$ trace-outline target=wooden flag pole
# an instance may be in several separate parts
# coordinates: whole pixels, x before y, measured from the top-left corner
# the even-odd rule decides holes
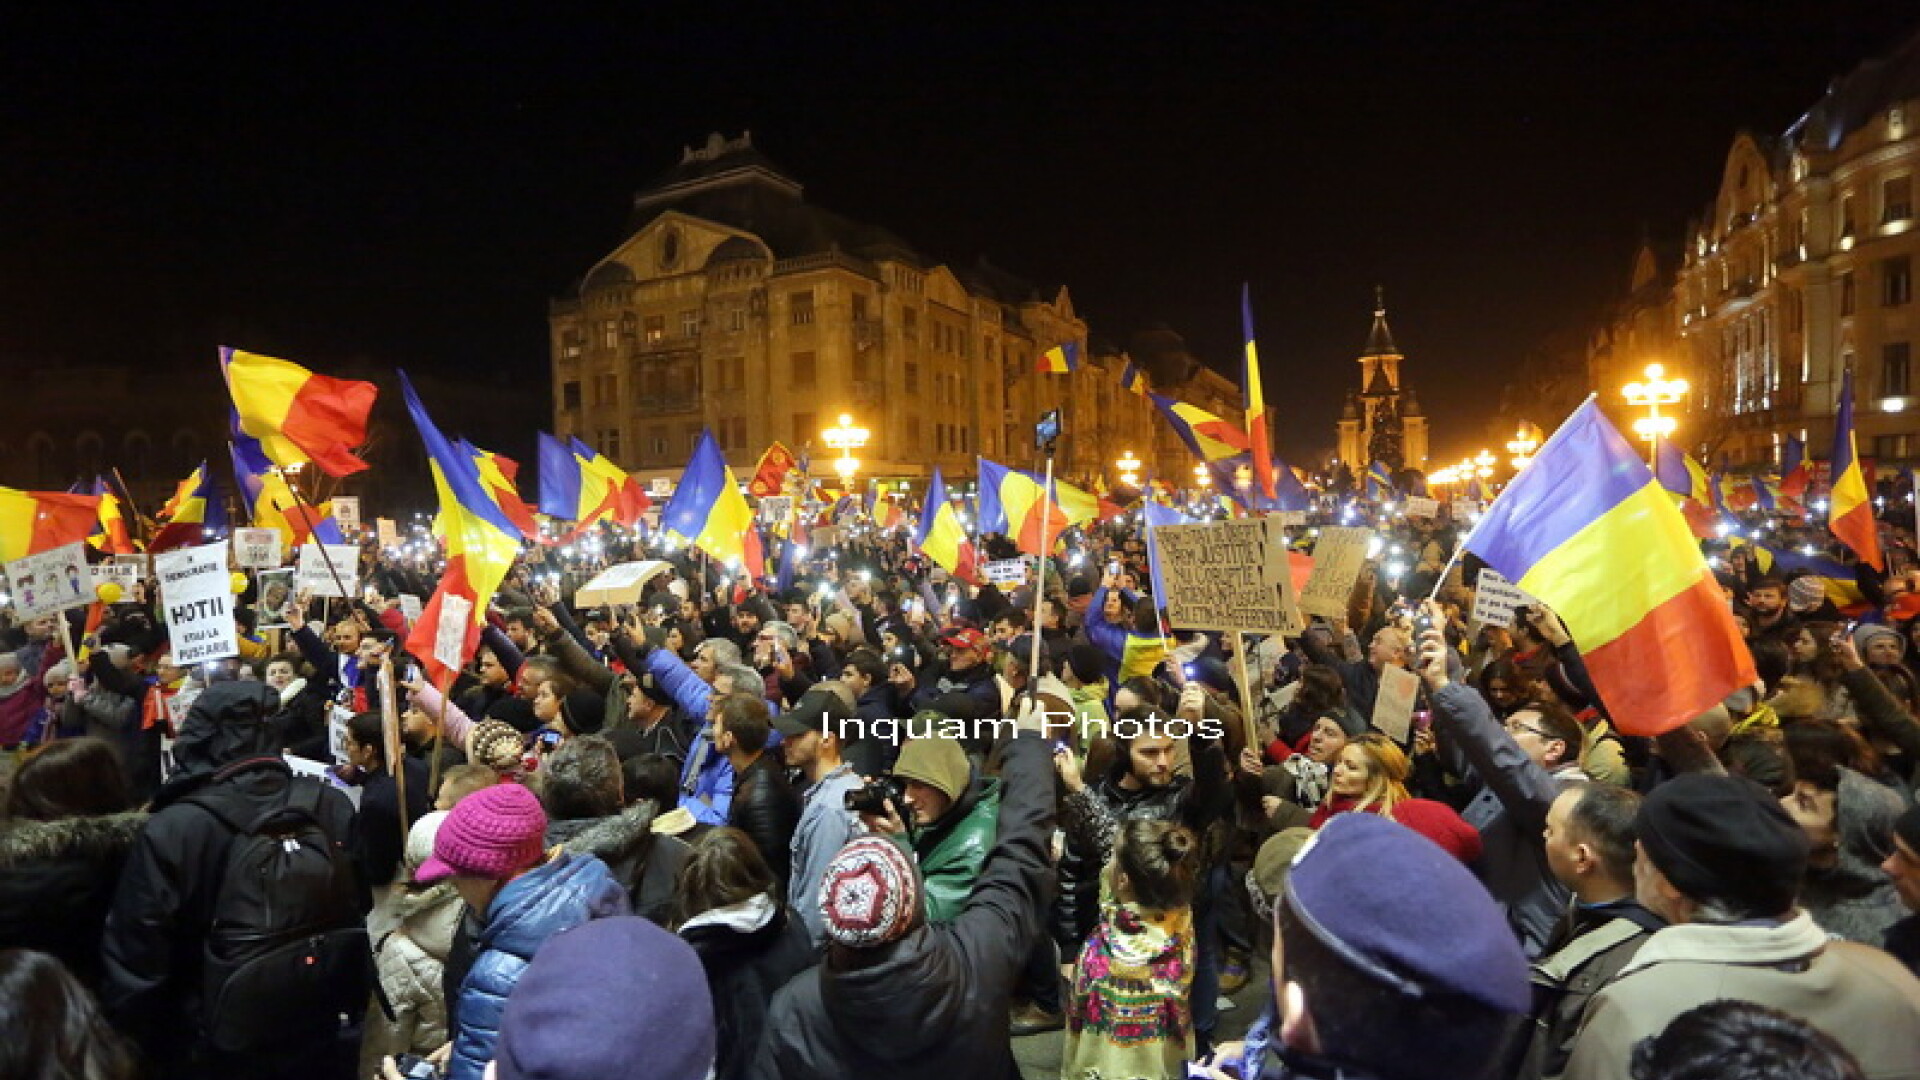
[[[1243,713],[1243,723],[1247,747],[1253,748],[1258,752],[1257,734],[1252,687],[1247,660],[1247,648],[1243,633],[1235,629],[1232,634],[1235,649],[1238,687]]]

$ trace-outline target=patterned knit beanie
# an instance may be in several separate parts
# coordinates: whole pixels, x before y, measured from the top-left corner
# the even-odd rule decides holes
[[[919,876],[911,859],[895,842],[878,837],[859,837],[844,846],[824,874],[819,900],[829,938],[850,948],[869,948],[901,939],[918,923],[921,904]]]
[[[504,880],[541,862],[547,819],[536,795],[520,784],[502,784],[480,790],[460,801],[444,820],[435,836],[433,854],[414,875],[417,882],[428,884],[456,875]]]

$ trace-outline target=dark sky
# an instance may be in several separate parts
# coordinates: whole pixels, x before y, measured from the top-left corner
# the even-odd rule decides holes
[[[803,181],[813,202],[890,227],[930,253],[963,262],[979,254],[1038,282],[1067,282],[1098,334],[1117,341],[1144,324],[1168,322],[1218,368],[1235,363],[1238,282],[1253,282],[1268,391],[1287,452],[1322,446],[1367,330],[1374,283],[1385,285],[1391,320],[1445,454],[1475,443],[1505,371],[1547,332],[1582,326],[1622,287],[1641,228],[1670,239],[1714,194],[1729,141],[1740,127],[1778,133],[1836,76],[1920,26],[1908,5],[1881,0],[1628,4],[1141,3],[1000,5],[631,3],[526,5],[504,18],[453,5],[276,5],[227,18],[185,14],[189,6],[14,5],[0,17],[0,358],[151,364],[157,372],[208,364],[222,341],[323,366],[349,356],[444,372],[515,371],[545,416],[545,302],[618,242],[631,193],[712,130],[752,129],[756,145]]]

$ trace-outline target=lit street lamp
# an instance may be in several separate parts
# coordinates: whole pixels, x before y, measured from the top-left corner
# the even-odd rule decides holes
[[[1489,450],[1483,448],[1472,461],[1474,475],[1484,480],[1491,477],[1494,465],[1497,460]]]
[[[1123,452],[1123,457],[1114,463],[1118,471],[1120,483],[1126,487],[1137,488],[1139,484],[1139,473],[1143,466],[1143,462],[1135,456],[1131,449]]]
[[[1511,456],[1511,465],[1516,472],[1524,468],[1531,460],[1533,454],[1540,444],[1540,429],[1530,422],[1522,421],[1517,430],[1515,438],[1507,442],[1506,447]]]
[[[1644,370],[1645,382],[1635,381],[1624,387],[1622,392],[1631,405],[1647,407],[1648,415],[1634,421],[1633,430],[1648,443],[1648,462],[1654,464],[1658,438],[1671,437],[1678,425],[1674,417],[1661,415],[1660,406],[1678,404],[1690,390],[1690,386],[1684,378],[1665,379],[1663,365],[1651,362]]]
[[[1205,464],[1194,465],[1194,473],[1196,486],[1203,488],[1210,488],[1213,483],[1213,477]]]
[[[862,448],[869,442],[870,432],[866,428],[854,427],[850,414],[840,414],[838,426],[822,431],[823,441],[828,448],[841,451],[841,455],[834,463],[834,470],[841,478],[844,489],[849,489],[861,463],[851,453]]]

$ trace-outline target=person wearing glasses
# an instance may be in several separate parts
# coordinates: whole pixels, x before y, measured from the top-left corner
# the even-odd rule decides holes
[[[1479,830],[1483,847],[1483,875],[1489,891],[1503,906],[1530,959],[1541,955],[1570,900],[1570,891],[1555,878],[1549,865],[1543,839],[1552,802],[1566,784],[1589,779],[1579,768],[1584,729],[1563,704],[1551,697],[1525,703],[1508,715],[1503,726],[1484,697],[1469,686],[1453,681],[1448,670],[1448,646],[1438,628],[1421,635],[1419,670],[1431,694],[1434,732],[1443,763],[1451,774],[1467,778],[1479,788],[1460,815]],[[1438,610],[1430,612],[1436,626],[1442,625]]]

